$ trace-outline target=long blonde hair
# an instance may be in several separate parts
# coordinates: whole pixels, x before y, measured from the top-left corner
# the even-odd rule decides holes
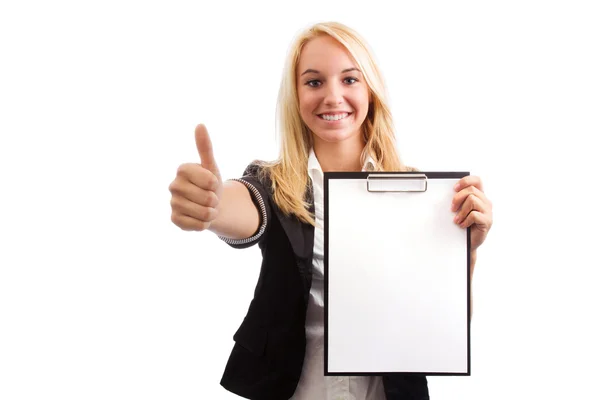
[[[312,134],[300,116],[297,88],[297,68],[301,52],[305,44],[313,38],[327,34],[344,46],[353,58],[364,76],[372,97],[372,102],[363,125],[363,138],[366,144],[361,157],[363,162],[369,154],[374,162],[376,171],[398,171],[415,170],[403,165],[397,152],[392,117],[387,102],[387,93],[382,75],[366,42],[356,31],[338,22],[325,22],[315,24],[299,34],[292,44],[287,57],[279,92],[277,108],[278,116],[278,128],[281,138],[279,158],[272,162],[261,162],[261,172],[271,179],[275,203],[286,214],[292,214],[302,221],[314,225],[314,217],[309,210],[310,202],[306,197],[309,180],[307,165],[312,142]]]

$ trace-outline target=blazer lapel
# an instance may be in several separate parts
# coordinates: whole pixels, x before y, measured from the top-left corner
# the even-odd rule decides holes
[[[310,258],[312,261],[314,240],[314,226],[302,222],[294,216],[286,216],[277,207],[275,212],[291,244],[294,253],[298,258],[306,259]]]
[[[301,276],[304,288],[305,297],[305,301],[308,301],[308,296],[312,282],[312,264],[314,240],[314,226],[310,224],[304,223],[294,216],[286,216],[278,207],[274,207],[275,212],[286,234],[296,257],[296,263]],[[314,214],[314,200],[312,196],[312,187],[308,187],[306,198],[310,205],[309,211]]]

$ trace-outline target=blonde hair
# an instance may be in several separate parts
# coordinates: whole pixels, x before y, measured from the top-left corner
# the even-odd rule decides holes
[[[338,22],[325,22],[316,24],[301,32],[293,42],[288,54],[280,87],[277,106],[279,130],[281,137],[279,158],[272,162],[261,162],[261,173],[270,178],[275,203],[287,215],[292,214],[302,221],[314,225],[314,217],[309,210],[310,202],[306,197],[309,180],[307,165],[312,142],[312,134],[300,116],[297,88],[297,68],[301,52],[305,44],[315,37],[329,35],[345,47],[359,67],[369,88],[372,99],[367,116],[363,124],[363,138],[366,144],[361,157],[362,163],[369,154],[374,162],[375,171],[398,171],[415,170],[403,165],[397,152],[391,112],[387,104],[387,94],[382,75],[366,42],[356,31]]]

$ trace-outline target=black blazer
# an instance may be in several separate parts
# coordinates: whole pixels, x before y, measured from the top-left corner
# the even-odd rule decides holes
[[[233,337],[235,342],[220,383],[226,389],[245,398],[255,400],[288,400],[295,392],[303,366],[306,342],[305,331],[305,319],[312,278],[312,266],[314,235],[314,227],[291,216],[284,215],[273,200],[269,178],[258,179],[259,166],[254,163],[247,167],[242,178],[236,179],[246,185],[261,216],[261,225],[257,234],[250,238],[242,240],[222,239],[234,248],[245,248],[258,243],[263,257],[258,281],[246,316]],[[387,400],[429,400],[426,376],[422,375],[387,374],[382,376]],[[313,211],[312,188],[308,188],[307,195]]]

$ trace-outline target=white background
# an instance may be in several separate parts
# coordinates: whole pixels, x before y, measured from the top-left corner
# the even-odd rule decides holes
[[[312,22],[334,19],[356,28],[372,45],[388,84],[401,154],[407,163],[423,170],[467,170],[483,178],[485,189],[494,204],[494,227],[480,251],[473,284],[472,377],[429,377],[431,399],[475,399],[592,398],[597,389],[600,332],[598,312],[598,170],[596,137],[600,132],[600,12],[594,1],[516,1],[388,2],[378,1],[230,2],[84,1],[5,1],[0,7],[0,399],[236,399],[218,384],[233,342],[231,338],[246,312],[259,273],[259,249],[233,250],[209,233],[183,232],[171,223],[168,187],[180,163],[197,161],[193,132],[197,123],[207,124],[224,178],[237,177],[252,159],[276,157],[275,102],[285,54],[294,35]]]

